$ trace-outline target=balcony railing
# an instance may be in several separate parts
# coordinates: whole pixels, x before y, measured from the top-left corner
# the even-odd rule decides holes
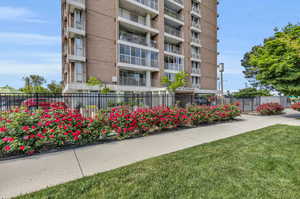
[[[198,22],[192,21],[192,26],[196,28],[201,29],[201,24]]]
[[[199,68],[192,68],[192,73],[196,74],[200,74],[201,72]]]
[[[120,9],[119,14],[119,16],[129,20],[136,23],[146,26],[146,18],[144,17],[139,17],[139,16],[128,11],[124,9]]]
[[[192,42],[194,43],[201,44],[201,42],[199,38],[192,38]]]
[[[157,68],[158,66],[158,60],[154,60],[154,59],[149,60],[145,58],[133,56],[130,55],[120,54],[119,59],[120,57],[120,62],[123,63],[129,64],[142,66],[149,67]]]
[[[78,6],[84,8],[85,6],[85,0],[67,0],[67,4],[68,3],[72,5],[75,5],[77,8]]]
[[[177,37],[180,37],[181,39],[181,31],[177,29],[170,26],[165,25],[165,32],[169,34],[173,35]]]
[[[183,64],[169,63],[165,63],[164,66],[166,70],[183,71]]]
[[[164,10],[165,14],[174,18],[178,20],[183,21],[184,19],[184,17],[180,14],[175,11],[174,11],[171,9],[165,7]]]
[[[120,85],[133,86],[140,86],[145,87],[146,85],[146,79],[144,78],[136,78],[130,77],[120,76]]]
[[[183,1],[181,0],[172,0],[175,2],[179,4],[183,5]]]
[[[147,42],[146,38],[141,36],[132,34],[125,32],[120,32],[120,36],[119,39],[125,41],[138,44],[140,45],[149,46],[147,43]],[[156,48],[157,46],[156,41],[152,40],[151,39],[150,45],[151,47]]]
[[[196,53],[192,53],[192,58],[197,59],[201,59],[201,58],[200,54]]]
[[[192,11],[193,11],[199,14],[199,16],[201,12],[199,7],[197,6],[192,6]]]
[[[180,47],[179,47],[172,45],[165,44],[165,51],[177,54],[181,54],[181,51]]]
[[[146,6],[156,10],[158,10],[158,1],[156,0],[133,0],[135,1]]]

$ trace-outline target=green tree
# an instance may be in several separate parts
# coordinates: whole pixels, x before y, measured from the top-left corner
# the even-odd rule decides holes
[[[105,86],[104,87],[103,89],[103,84],[101,80],[99,80],[95,77],[90,77],[87,82],[87,85],[92,86],[99,86],[99,93],[104,94],[108,94],[112,91],[110,89]]]
[[[47,93],[50,91],[47,88],[43,87],[43,84],[47,83],[46,82],[45,78],[41,76],[37,75],[28,75],[30,76],[23,77],[24,83],[24,87],[20,89],[19,90],[25,93]]]
[[[271,94],[269,90],[265,89],[261,89],[259,90],[255,88],[244,88],[246,89],[242,89],[237,92],[233,93],[233,95],[232,96],[236,98],[252,98],[260,96],[271,96]]]
[[[300,96],[300,26],[296,25],[289,24],[280,31],[276,28],[274,36],[269,38],[265,39],[263,45],[253,47],[251,51],[245,54],[242,64],[245,68],[244,74],[249,78],[254,78],[262,85],[271,87],[280,92],[286,95],[295,95]]]
[[[62,93],[62,85],[61,81],[60,83],[54,82],[56,81],[51,81],[51,83],[47,85],[47,87],[49,91],[49,92],[54,93]]]
[[[187,81],[188,74],[184,72],[180,72],[175,75],[174,81],[172,81],[166,76],[163,77],[161,81],[166,87],[167,85],[168,90],[173,91],[171,92],[175,92],[177,88],[184,87],[186,85]]]

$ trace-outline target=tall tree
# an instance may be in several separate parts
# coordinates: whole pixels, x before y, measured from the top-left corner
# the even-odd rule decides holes
[[[243,60],[243,66],[247,66],[245,71],[253,71],[253,73],[250,73],[250,77],[255,77],[257,81],[261,84],[266,86],[270,86],[282,93],[286,95],[296,95],[300,96],[300,29],[300,25],[295,25],[289,24],[280,31],[276,30],[274,36],[269,38],[265,39],[263,45],[254,47],[250,52],[245,55],[246,59]]]
[[[44,77],[37,75],[30,75],[29,77],[31,80],[32,86],[37,87],[41,86],[46,83],[46,81]]]
[[[52,93],[61,93],[62,91],[62,82],[58,83],[55,81],[51,81],[51,83],[47,85],[48,90]]]

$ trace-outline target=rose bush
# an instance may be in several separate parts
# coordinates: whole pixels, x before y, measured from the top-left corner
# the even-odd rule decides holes
[[[256,111],[262,115],[277,115],[282,113],[284,109],[284,107],[277,103],[265,103],[267,104],[263,104],[257,107]]]
[[[299,102],[292,104],[291,107],[293,110],[300,111],[300,102]]]
[[[81,145],[98,142],[107,139],[122,139],[159,130],[174,129],[179,127],[192,126],[219,121],[231,120],[240,115],[240,110],[237,106],[231,105],[214,106],[210,107],[206,106],[191,106],[185,109],[174,107],[172,108],[164,106],[152,108],[139,108],[133,111],[124,106],[116,107],[109,110],[102,110],[94,119],[84,117],[78,112],[73,110],[69,110],[59,104],[54,104],[50,109],[29,111],[25,109],[17,109],[10,111],[0,112],[0,157],[21,154],[31,154],[51,149],[64,147],[70,145]]]

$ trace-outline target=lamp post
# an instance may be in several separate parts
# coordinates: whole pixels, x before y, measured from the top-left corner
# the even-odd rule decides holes
[[[219,66],[218,66],[221,77],[220,76],[221,86],[221,94],[223,97],[224,93],[224,80],[223,76],[224,70],[224,63],[220,63]]]

